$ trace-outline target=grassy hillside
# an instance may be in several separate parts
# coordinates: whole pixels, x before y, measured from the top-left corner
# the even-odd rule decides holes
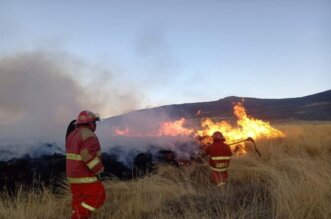
[[[160,167],[158,173],[141,179],[130,181],[118,181],[104,182],[108,195],[108,199],[105,205],[97,213],[94,218],[223,218],[331,218],[331,123],[299,123],[281,124],[277,127],[286,133],[287,137],[281,140],[256,142],[262,154],[262,159],[252,152],[243,157],[232,158],[229,171],[230,177],[228,185],[222,189],[216,188],[208,183],[208,169],[206,164],[194,164],[190,166],[178,168],[168,167]],[[70,218],[70,191],[65,187],[62,195],[50,193],[47,189],[43,192],[25,191],[21,192],[13,199],[2,193],[0,204],[0,218],[44,218]]]

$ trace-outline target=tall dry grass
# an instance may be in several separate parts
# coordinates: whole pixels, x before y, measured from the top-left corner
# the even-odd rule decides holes
[[[319,218],[331,218],[331,123],[300,123],[282,124],[277,126],[288,136],[284,139],[270,141],[266,140],[257,142],[262,155],[261,159],[253,152],[249,152],[246,156],[232,158],[229,171],[230,177],[226,187],[219,189],[208,183],[208,166],[204,163],[197,163],[187,167],[176,168],[172,167],[160,167],[158,173],[139,179],[125,182],[116,180],[105,182],[108,195],[108,199],[103,207],[95,214],[93,218],[206,218]],[[35,191],[21,191],[13,200],[2,193],[0,205],[0,218],[44,218],[70,218],[70,192],[65,188],[62,195],[54,195],[46,189],[43,193]]]

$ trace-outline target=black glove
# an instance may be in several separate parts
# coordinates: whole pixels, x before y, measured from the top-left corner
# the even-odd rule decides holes
[[[106,179],[106,175],[105,172],[101,172],[101,173],[97,175],[97,179],[100,181],[104,181]]]

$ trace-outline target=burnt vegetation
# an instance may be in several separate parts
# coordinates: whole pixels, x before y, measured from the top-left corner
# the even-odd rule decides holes
[[[12,195],[16,193],[18,189],[31,189],[42,189],[45,187],[50,188],[55,192],[64,186],[65,176],[66,160],[65,155],[56,153],[52,155],[43,155],[39,157],[31,157],[30,155],[26,155],[19,158],[13,158],[7,161],[0,161],[0,191],[5,191]],[[131,162],[127,163],[120,161],[119,154],[103,153],[102,156],[102,161],[104,165],[106,179],[112,179],[127,180],[138,177],[142,177],[146,175],[155,173],[158,165],[169,165],[178,166],[176,159],[176,153],[170,150],[166,150],[160,149],[157,153],[153,155],[149,152],[141,152],[137,154],[131,153],[134,157]]]

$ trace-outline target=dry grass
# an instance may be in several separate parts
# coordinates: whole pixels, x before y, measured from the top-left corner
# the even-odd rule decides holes
[[[287,134],[286,138],[281,140],[257,142],[262,155],[262,159],[252,152],[245,156],[232,159],[229,172],[230,176],[228,185],[222,189],[218,189],[208,183],[208,167],[204,164],[194,164],[188,167],[175,168],[171,167],[160,167],[158,174],[127,182],[116,181],[104,182],[108,195],[108,199],[104,206],[98,211],[94,218],[222,218],[326,218],[331,218],[331,123],[294,123],[290,124],[282,124],[277,126]],[[33,191],[19,193],[12,201],[2,194],[0,205],[0,218],[44,218],[70,218],[70,195],[68,190],[63,191],[65,195],[55,195],[46,190],[41,193]]]

